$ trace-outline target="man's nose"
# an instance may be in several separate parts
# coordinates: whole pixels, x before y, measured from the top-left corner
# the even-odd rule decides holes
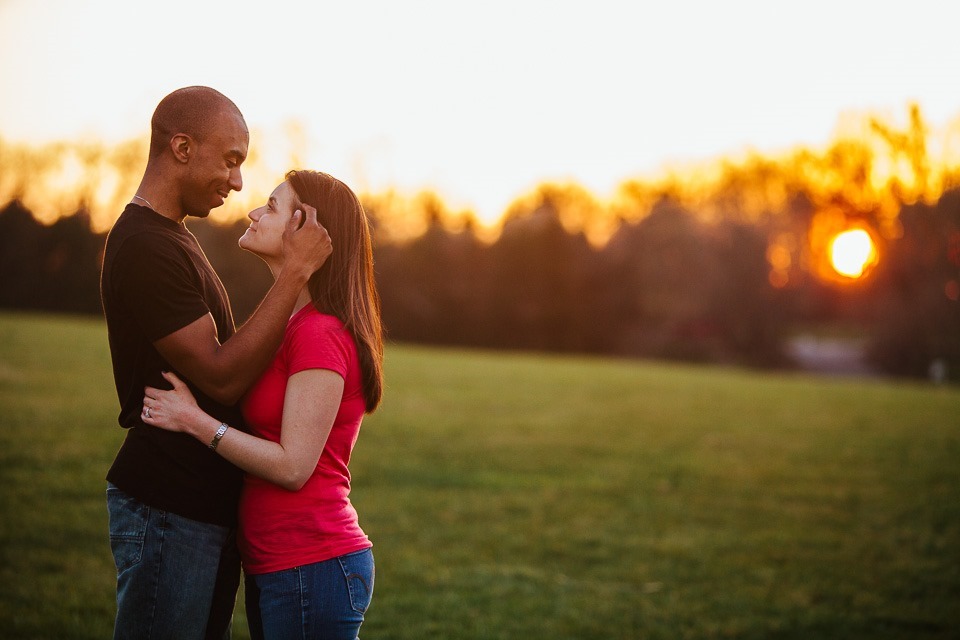
[[[242,190],[243,182],[241,172],[239,166],[231,171],[228,183],[231,189],[238,192]]]

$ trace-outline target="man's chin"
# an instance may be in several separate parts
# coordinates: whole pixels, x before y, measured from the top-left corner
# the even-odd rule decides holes
[[[223,198],[218,196],[213,202],[206,203],[203,205],[198,206],[187,211],[187,216],[199,218],[206,218],[211,214],[212,210],[220,207],[226,202]]]
[[[186,217],[194,217],[203,219],[208,217],[210,214],[212,209],[201,209],[200,208],[196,209],[186,210]]]

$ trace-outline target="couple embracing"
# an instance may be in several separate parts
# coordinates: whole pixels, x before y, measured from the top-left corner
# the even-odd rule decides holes
[[[368,220],[355,194],[339,180],[316,171],[290,171],[264,204],[248,214],[252,222],[238,243],[264,260],[275,281],[251,319],[236,329],[225,289],[183,220],[188,216],[205,217],[242,185],[241,166],[248,153],[249,129],[234,102],[208,87],[186,87],[163,98],[152,115],[149,160],[139,188],[107,236],[100,286],[125,439],[106,477],[110,540],[117,570],[117,613],[114,638],[228,638],[243,563],[249,629],[253,638],[356,638],[375,586],[372,546],[350,501],[349,461],[364,415],[377,409],[382,393],[382,333]]]

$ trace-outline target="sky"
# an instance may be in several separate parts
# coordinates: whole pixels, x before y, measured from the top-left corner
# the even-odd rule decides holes
[[[844,115],[879,111],[905,123],[909,103],[919,104],[927,121],[943,126],[960,116],[960,43],[955,39],[960,8],[930,0],[906,2],[843,0],[792,2],[751,1],[491,0],[484,2],[323,1],[207,2],[200,0],[0,0],[0,138],[14,142],[90,139],[114,143],[146,134],[153,109],[162,97],[178,87],[209,84],[235,100],[251,128],[251,147],[282,176],[293,153],[301,166],[330,172],[360,191],[433,189],[455,210],[472,209],[486,223],[497,219],[511,202],[544,181],[573,181],[606,198],[625,179],[655,175],[668,167],[754,150],[773,154],[800,145],[826,145]],[[274,184],[255,186],[268,193]]]

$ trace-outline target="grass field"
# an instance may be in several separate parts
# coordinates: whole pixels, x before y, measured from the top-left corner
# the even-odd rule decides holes
[[[960,389],[891,382],[830,379],[640,362],[390,346],[387,355],[387,392],[382,410],[366,421],[352,462],[355,504],[373,541],[378,570],[374,600],[361,635],[366,638],[958,638],[960,630]],[[7,638],[109,638],[114,606],[114,571],[107,540],[103,477],[121,440],[104,325],[95,320],[2,314],[0,326],[0,636]],[[238,605],[234,637],[247,638],[243,608]]]

